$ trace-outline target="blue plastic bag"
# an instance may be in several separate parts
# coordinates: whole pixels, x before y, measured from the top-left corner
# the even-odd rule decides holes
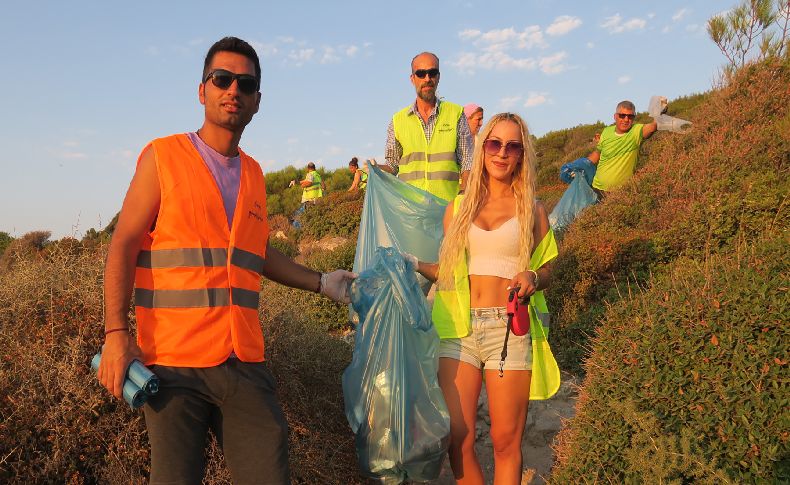
[[[584,208],[597,202],[597,197],[591,186],[589,185],[584,176],[576,176],[564,193],[560,200],[549,215],[549,221],[552,228],[556,231],[562,230],[571,223]]]
[[[392,248],[377,248],[370,268],[360,274],[351,287],[352,304],[360,316],[352,362],[342,375],[346,416],[354,433],[359,466],[362,473],[383,483],[401,483],[407,480],[426,481],[438,478],[449,443],[450,427],[449,414],[438,381],[438,336],[434,329],[425,299],[414,272],[398,251]]]
[[[405,183],[394,176],[381,170],[378,165],[370,164],[370,168],[361,219],[353,271],[359,273],[371,266],[378,247],[393,247],[402,252],[413,254],[421,261],[436,262],[443,234],[443,217],[447,202],[427,192]]]
[[[588,184],[591,186],[597,169],[597,166],[590,161],[587,157],[582,157],[570,162],[563,164],[560,170],[560,178],[565,184],[570,184],[577,175],[583,174],[586,179]]]

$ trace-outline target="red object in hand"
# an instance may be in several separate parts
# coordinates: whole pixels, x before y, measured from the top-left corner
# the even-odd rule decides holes
[[[517,293],[518,289],[514,289],[509,294],[507,306],[507,313],[511,322],[511,330],[515,336],[521,336],[525,335],[529,332],[530,324],[529,309],[528,304],[522,303],[518,300]]]

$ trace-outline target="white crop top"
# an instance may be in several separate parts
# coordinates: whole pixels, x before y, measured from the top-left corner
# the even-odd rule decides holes
[[[468,234],[469,274],[493,276],[510,279],[518,273],[519,239],[519,223],[516,215],[496,229],[489,231],[480,228],[472,223]]]

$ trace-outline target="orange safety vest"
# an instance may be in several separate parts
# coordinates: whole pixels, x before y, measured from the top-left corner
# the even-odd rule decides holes
[[[135,279],[135,302],[138,343],[143,353],[144,365],[156,364],[180,367],[210,367],[224,362],[233,351],[244,362],[264,361],[264,343],[258,312],[261,273],[264,265],[269,231],[264,177],[259,164],[240,150],[241,166],[240,186],[232,227],[229,232],[222,196],[211,173],[187,136],[180,134],[154,140],[151,144],[154,150],[161,193],[160,206],[154,229],[145,238],[138,258]]]

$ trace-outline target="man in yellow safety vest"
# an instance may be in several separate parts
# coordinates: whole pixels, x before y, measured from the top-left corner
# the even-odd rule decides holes
[[[396,173],[400,179],[449,202],[458,194],[460,173],[471,168],[473,142],[468,123],[461,106],[437,98],[436,91],[440,79],[439,60],[435,53],[423,52],[414,57],[411,63],[410,79],[416,90],[417,98],[413,104],[395,113],[388,127],[385,156],[388,166],[385,170]]]

